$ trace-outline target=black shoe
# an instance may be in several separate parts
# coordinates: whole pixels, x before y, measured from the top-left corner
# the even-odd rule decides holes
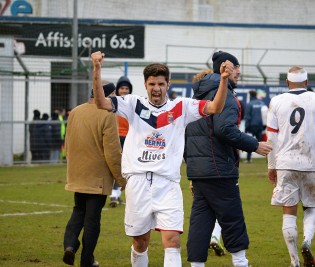
[[[64,252],[63,261],[65,263],[69,265],[74,265],[75,255],[74,249],[71,247],[67,247]]]
[[[315,267],[315,260],[313,255],[311,251],[310,245],[306,242],[303,242],[302,244],[302,248],[301,250],[304,261],[304,267]]]
[[[93,264],[91,265],[88,266],[90,267],[100,267],[100,266],[99,262],[94,260]],[[80,267],[86,267],[86,265],[82,266],[84,265],[80,265]]]
[[[224,248],[223,247],[219,240],[215,237],[213,235],[212,239],[211,243],[210,241],[209,249],[213,249],[216,255],[219,256],[224,256],[225,254]]]
[[[118,198],[114,197],[110,197],[110,205],[109,203],[110,207],[114,208],[117,207],[118,203],[119,204]]]

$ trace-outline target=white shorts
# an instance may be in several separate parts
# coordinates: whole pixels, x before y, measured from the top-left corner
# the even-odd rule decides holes
[[[315,172],[308,172],[288,170],[277,170],[277,184],[273,191],[271,202],[272,205],[281,206],[295,206],[301,201],[304,207],[315,207],[315,189],[314,191],[315,183]]]
[[[147,174],[139,174],[131,176],[128,179],[125,191],[126,198],[125,217],[125,231],[127,236],[139,236],[148,232],[152,229],[159,230],[167,230],[183,232],[183,225],[184,217],[182,192],[179,183],[175,182],[154,174],[151,176],[152,172]]]

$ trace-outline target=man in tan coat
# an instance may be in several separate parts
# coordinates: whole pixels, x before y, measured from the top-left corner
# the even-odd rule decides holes
[[[74,265],[75,254],[80,245],[79,236],[82,229],[84,228],[82,239],[82,249],[80,267],[95,267],[100,266],[98,262],[94,260],[94,252],[100,232],[101,211],[105,204],[107,196],[111,194],[114,179],[123,190],[126,183],[121,174],[121,149],[118,132],[116,115],[110,112],[98,109],[94,102],[93,92],[88,102],[78,106],[71,111],[68,119],[65,144],[66,148],[67,170],[67,183],[64,189],[74,192],[74,197],[75,205],[71,216],[66,228],[64,236],[64,252],[63,261],[69,265]],[[110,83],[103,86],[105,96],[107,96],[115,90],[114,84]]]

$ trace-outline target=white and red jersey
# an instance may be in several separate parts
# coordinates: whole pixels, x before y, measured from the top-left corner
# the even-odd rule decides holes
[[[273,146],[273,150],[268,156],[268,168],[272,168],[286,170],[311,171],[315,171],[315,93],[311,92],[307,92],[303,87],[298,89],[292,89],[287,93],[276,96],[271,99],[267,119],[267,123],[268,139]]]
[[[169,100],[162,106],[155,106],[149,102],[147,98],[129,94],[125,96],[111,97],[112,101],[118,115],[126,118],[129,123],[129,130],[125,140],[122,158],[122,172],[125,177],[133,174],[151,172],[177,182],[180,182],[180,168],[183,157],[185,129],[188,123],[199,119],[204,116],[203,111],[207,101],[203,100],[196,100],[188,98],[177,98],[173,100]]]

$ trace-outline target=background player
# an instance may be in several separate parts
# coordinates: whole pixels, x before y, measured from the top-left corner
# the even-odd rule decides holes
[[[268,156],[268,178],[275,187],[273,191],[271,202],[272,205],[283,207],[283,222],[282,229],[284,238],[290,255],[292,267],[300,267],[297,246],[297,240],[298,234],[296,221],[299,200],[303,203],[304,217],[303,221],[304,231],[304,239],[302,245],[302,252],[305,267],[315,267],[315,262],[310,249],[311,241],[314,235],[315,227],[315,144],[314,140],[315,134],[315,94],[306,90],[307,86],[307,72],[303,67],[294,66],[289,71],[287,75],[287,83],[289,92],[276,96],[271,99],[267,120],[268,141],[272,144],[273,150]]]

